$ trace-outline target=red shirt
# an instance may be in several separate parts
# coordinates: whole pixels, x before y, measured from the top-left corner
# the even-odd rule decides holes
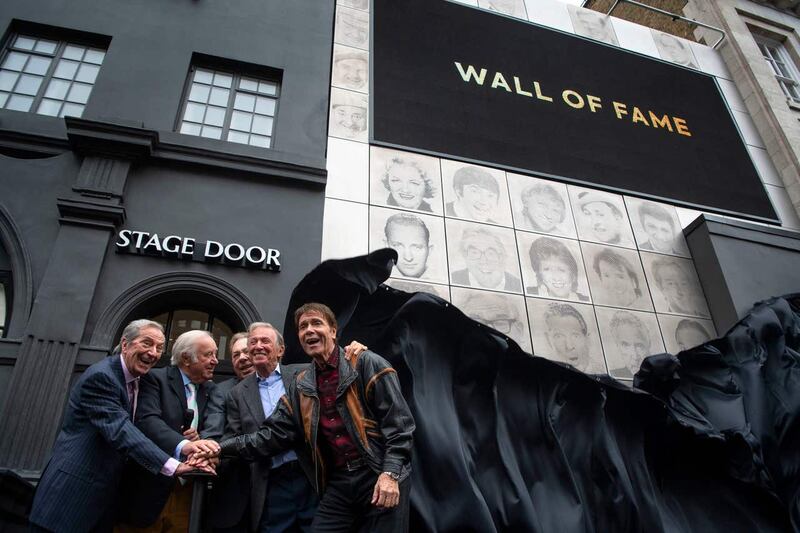
[[[348,432],[343,420],[336,407],[336,394],[339,381],[338,365],[339,361],[339,349],[336,345],[332,353],[321,368],[318,364],[316,377],[320,406],[319,431],[325,444],[323,449],[336,467],[342,467],[347,462],[361,457],[359,452]]]

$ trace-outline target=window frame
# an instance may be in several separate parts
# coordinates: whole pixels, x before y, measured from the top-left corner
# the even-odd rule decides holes
[[[762,58],[770,67],[772,75],[776,80],[787,100],[794,104],[800,104],[800,72],[790,52],[787,48],[786,43],[773,37],[762,34],[763,33],[752,32],[752,35]],[[793,87],[797,97],[791,95],[786,85]],[[784,66],[789,76],[780,73],[780,65]],[[763,53],[766,49],[768,57]]]
[[[0,325],[0,338],[4,338],[7,336],[8,328],[13,310],[13,298],[14,294],[13,290],[12,275],[11,271],[0,270],[0,285],[2,285],[4,289],[4,293],[5,319]]]

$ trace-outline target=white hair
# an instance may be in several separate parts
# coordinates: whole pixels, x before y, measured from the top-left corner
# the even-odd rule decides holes
[[[284,339],[281,333],[274,326],[269,323],[265,322],[254,322],[249,325],[248,330],[248,338],[256,328],[268,328],[274,331],[276,336],[278,347],[285,347]]]
[[[171,352],[171,360],[170,362],[172,366],[179,366],[181,362],[183,354],[189,354],[191,362],[197,362],[196,342],[202,337],[208,337],[214,339],[209,332],[204,330],[190,330],[180,335],[174,342]]]

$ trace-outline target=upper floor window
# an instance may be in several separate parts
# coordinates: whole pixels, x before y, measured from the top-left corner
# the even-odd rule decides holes
[[[795,102],[800,103],[800,75],[787,50],[781,42],[761,35],[754,35],[757,44],[764,58],[772,69],[774,74],[786,97]]]
[[[275,116],[280,87],[278,81],[271,79],[262,79],[230,72],[195,67],[190,75],[179,127],[181,133],[216,139],[224,140],[266,148],[271,148]]]
[[[70,42],[46,39],[24,34],[16,34],[11,37],[0,64],[0,109],[13,110],[60,117],[67,116],[81,117],[105,56],[105,50]]]

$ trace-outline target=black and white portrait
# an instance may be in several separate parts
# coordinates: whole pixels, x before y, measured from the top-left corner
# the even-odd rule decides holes
[[[391,278],[383,282],[387,285],[396,289],[411,293],[420,292],[431,294],[450,301],[449,289],[447,286],[408,280],[406,279],[397,279]]]
[[[589,289],[579,245],[577,241],[521,232],[516,232],[526,295],[583,302],[590,302]]]
[[[438,158],[372,146],[370,152],[370,174],[371,178],[370,195],[370,203],[442,215],[441,180],[439,162]]]
[[[626,197],[625,202],[628,208],[638,248],[642,250],[658,252],[658,253],[688,257],[689,253],[677,212],[673,206],[635,198]]]
[[[595,304],[652,311],[652,304],[639,257],[636,251],[586,243],[581,243],[592,299]]]
[[[369,73],[368,60],[369,53],[365,51],[337,44],[334,46],[332,72],[332,85],[338,87],[364,93],[368,92]]]
[[[566,186],[558,183],[523,175],[508,173],[507,177],[512,206],[514,225],[517,229],[573,238],[577,237],[575,226],[569,203]]]
[[[716,338],[716,331],[712,321],[698,318],[692,318],[673,315],[658,314],[658,321],[661,327],[662,332],[667,351],[674,354],[693,348],[710,340]]]
[[[441,161],[445,207],[445,212],[447,216],[508,226],[512,226],[512,222],[505,173],[502,171],[446,160]]]
[[[661,313],[670,313],[684,315],[704,317],[711,317],[695,270],[691,260],[649,253],[641,254],[656,310]]]
[[[696,69],[700,69],[692,51],[689,41],[677,37],[670,34],[655,30],[651,30],[659,54],[662,59],[684,66]]]
[[[525,351],[529,353],[532,351],[524,300],[521,296],[453,287],[452,292],[452,303],[471,318],[498,331],[514,340]]]
[[[443,223],[441,218],[425,215],[370,206],[370,214],[369,247],[370,251],[386,247],[394,249],[398,255],[398,260],[392,272],[392,277],[401,277],[447,284],[448,280],[446,268]]]
[[[369,240],[368,231],[368,205],[331,198],[325,198],[321,256],[322,260],[347,258],[365,254],[369,252],[368,244]]]
[[[526,8],[525,10],[524,0],[478,0],[478,6],[485,9],[512,16],[524,19],[527,19]]]
[[[331,136],[363,142],[367,142],[368,137],[367,126],[368,100],[365,94],[335,88],[331,90],[331,113],[329,129]]]
[[[447,237],[451,284],[518,293],[522,293],[522,285],[519,275],[519,268],[513,230],[509,229],[452,220],[447,220]]]
[[[619,379],[632,379],[634,374],[639,370],[642,360],[647,356],[664,352],[664,346],[655,314],[635,311],[622,310],[600,307],[595,308],[597,316],[602,340],[610,375]]]
[[[622,196],[596,190],[569,186],[569,191],[578,234],[581,240],[634,248],[635,243]]]
[[[535,355],[566,363],[585,373],[598,374],[607,372],[593,307],[587,304],[560,302],[528,297],[527,301]]]
[[[568,9],[575,33],[593,39],[615,45],[618,45],[618,41],[612,25],[611,18],[607,16],[594,11],[569,4]]]
[[[335,32],[334,42],[340,44],[357,48],[368,50],[369,42],[369,13],[363,11],[341,7],[336,10]]]

